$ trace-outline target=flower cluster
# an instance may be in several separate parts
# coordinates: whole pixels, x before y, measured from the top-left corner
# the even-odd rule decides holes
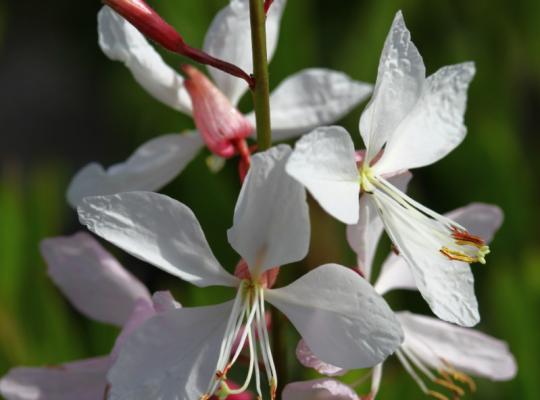
[[[470,328],[480,321],[471,263],[485,263],[490,241],[502,222],[502,211],[494,205],[474,203],[442,216],[406,194],[412,169],[432,164],[450,153],[466,136],[464,117],[468,87],[476,71],[471,62],[444,67],[427,77],[422,57],[412,41],[400,11],[396,15],[383,48],[374,86],[356,81],[340,72],[319,68],[306,69],[287,78],[266,99],[254,94],[256,113],[244,114],[236,107],[244,93],[261,85],[261,77],[244,72],[256,70],[251,51],[260,45],[250,30],[266,31],[267,58],[274,54],[286,0],[232,0],[213,20],[201,51],[192,47],[143,0],[108,0],[98,15],[99,45],[108,58],[123,62],[138,83],[154,98],[178,111],[193,116],[194,131],[159,136],[140,146],[128,160],[105,169],[95,162],[76,173],[66,193],[69,204],[77,210],[80,222],[96,235],[145,262],[200,288],[229,287],[234,293],[229,301],[209,306],[183,307],[167,291],[152,294],[87,233],[43,240],[41,249],[53,281],[80,312],[98,321],[122,328],[110,355],[43,368],[15,368],[0,380],[0,393],[8,399],[159,400],[260,399],[374,399],[381,385],[383,364],[393,353],[424,394],[442,400],[461,397],[476,386],[470,375],[500,380],[513,378],[517,367],[507,344]],[[194,212],[180,202],[156,191],[175,178],[204,147],[211,153],[211,166],[237,157],[241,187],[227,239],[239,258],[237,269],[223,267],[212,252]],[[332,216],[347,225],[347,240],[357,256],[357,265],[349,267],[333,263],[320,266],[284,286],[274,288],[281,268],[304,259],[308,255],[311,231],[307,192]],[[302,338],[295,349],[299,363],[328,377],[304,382],[281,382],[272,347],[276,309],[284,315]],[[418,290],[437,318],[392,310],[382,296],[395,289]],[[372,94],[358,125],[365,149],[357,150],[348,132],[334,123]],[[273,141],[300,138],[293,147],[282,143],[265,150],[249,142],[265,128],[257,125],[267,103]],[[370,391],[363,396],[336,378],[350,370],[372,368]],[[208,77],[193,65],[183,65],[178,72],[166,64],[147,38],[168,50],[208,66]],[[374,281],[373,264],[381,233],[386,232],[394,248]],[[265,24],[257,27],[255,13],[263,13]]]

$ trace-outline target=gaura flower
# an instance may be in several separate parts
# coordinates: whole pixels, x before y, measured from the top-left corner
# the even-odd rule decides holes
[[[249,267],[249,276],[242,280],[229,274],[218,262],[212,253],[196,218],[188,207],[164,195],[146,192],[135,192],[85,198],[78,210],[80,219],[89,229],[135,256],[200,287],[218,285],[236,288],[235,300],[213,306],[178,309],[152,318],[129,337],[109,375],[111,383],[111,399],[142,399],[183,400],[206,399],[212,395],[238,394],[245,390],[254,377],[257,394],[262,397],[260,359],[263,365],[272,398],[276,395],[277,379],[264,317],[266,300],[288,317],[317,357],[328,362],[348,368],[375,365],[395,350],[401,342],[401,331],[388,306],[361,277],[349,269],[335,264],[321,266],[286,287],[271,290],[262,283],[272,278],[264,275],[272,269],[305,258],[309,243],[309,220],[304,188],[285,173],[285,164],[291,152],[288,146],[282,145],[252,156],[252,165],[243,184],[235,210],[233,226],[228,231],[229,242]],[[234,365],[245,343],[248,343],[250,363],[244,384],[238,389],[232,389],[225,381],[227,374]],[[235,352],[231,350],[240,332],[242,333]]]
[[[366,147],[366,154],[358,168],[353,143],[348,133],[341,127],[320,128],[299,140],[287,166],[288,173],[306,186],[326,211],[344,223],[355,224],[360,218],[358,197],[360,193],[381,219],[386,231],[396,248],[410,267],[419,290],[435,314],[442,319],[466,326],[474,326],[479,320],[478,306],[474,293],[472,273],[468,264],[476,262],[484,263],[489,249],[482,238],[470,234],[465,228],[454,221],[431,210],[409,197],[393,185],[388,178],[402,171],[430,164],[445,156],[463,140],[466,130],[463,121],[467,87],[474,74],[474,64],[467,63],[444,67],[426,79],[422,58],[413,43],[399,11],[384,45],[374,93],[360,120],[360,131]]]
[[[506,343],[473,329],[460,327],[429,317],[411,313],[405,310],[396,313],[405,334],[405,340],[396,353],[399,361],[419,386],[424,394],[442,400],[456,399],[464,396],[467,390],[474,391],[476,387],[475,383],[469,375],[491,379],[496,381],[513,379],[517,370],[516,362]],[[469,229],[473,234],[480,235],[490,242],[502,221],[502,212],[498,207],[479,203],[475,203],[453,211],[446,215]],[[348,241],[357,254],[360,273],[370,280],[372,276],[372,262],[377,244],[383,229],[379,219],[373,219],[348,227]],[[416,290],[415,281],[403,258],[392,252],[385,261],[378,277],[374,284],[375,290],[382,295],[396,289]],[[300,342],[297,349],[297,355],[303,365],[314,368],[322,374],[329,375],[328,371],[343,374],[347,371],[319,361],[310,351],[306,343]],[[285,388],[284,393],[311,393],[322,384],[315,381],[292,384]],[[374,399],[379,389],[382,372],[382,363],[373,370],[371,393],[367,398]],[[325,387],[337,388],[354,393],[348,386],[334,380],[327,379],[322,381]],[[327,389],[322,399],[341,399],[336,391]],[[408,178],[400,181],[397,186],[404,191]]]
[[[125,339],[134,329],[152,315],[174,308],[180,307],[168,292],[157,292],[152,299],[146,288],[120,265],[120,264],[87,233],[81,232],[72,236],[45,239],[41,244],[41,252],[47,263],[49,275],[63,293],[80,312],[95,320],[122,327],[122,331],[110,355],[67,363],[62,365],[37,368],[18,367],[11,370],[0,381],[0,392],[7,400],[44,400],[48,399],[63,400],[93,400],[104,399],[109,388],[106,375]]]
[[[141,146],[129,160],[105,170],[101,165],[94,163],[88,165],[78,172],[71,182],[67,195],[69,203],[75,208],[85,196],[112,194],[133,190],[152,191],[158,190],[180,173],[205,144],[218,156],[228,158],[245,150],[245,136],[254,134],[255,120],[254,113],[242,114],[235,107],[248,88],[242,80],[210,67],[208,71],[214,84],[191,66],[186,72],[191,83],[191,89],[182,76],[166,64],[155,49],[135,27],[108,7],[103,7],[98,16],[99,43],[102,50],[110,58],[124,63],[138,83],[154,98],[180,112],[193,116],[204,142],[195,132],[185,135],[174,134],[158,137]],[[307,132],[318,126],[331,123],[339,119],[371,93],[371,85],[354,81],[341,72],[318,68],[303,70],[289,77],[277,87],[271,95],[271,119],[273,139],[279,141]],[[204,43],[204,52],[232,63],[247,71],[253,70],[248,0],[232,0],[229,4],[216,15],[208,31]],[[274,1],[266,19],[268,58],[273,56],[278,40],[279,26],[286,0]]]

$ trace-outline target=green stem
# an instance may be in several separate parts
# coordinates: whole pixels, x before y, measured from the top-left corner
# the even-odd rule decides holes
[[[265,25],[266,19],[263,0],[250,0],[250,16],[252,39],[252,48],[255,84],[253,90],[254,105],[256,120],[258,149],[262,151],[270,148],[271,144],[270,102],[269,99],[269,79],[267,55],[266,42],[266,29]]]

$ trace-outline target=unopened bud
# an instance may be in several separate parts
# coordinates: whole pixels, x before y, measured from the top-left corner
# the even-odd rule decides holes
[[[141,32],[146,36],[170,51],[183,53],[185,45],[183,39],[175,29],[161,18],[144,0],[104,0],[104,3],[110,7],[127,20]]]
[[[185,82],[185,86],[192,100],[193,112],[193,117],[196,125],[210,151],[221,157],[227,158],[231,157],[237,153],[239,148],[239,142],[243,141],[253,132],[254,128],[250,122],[233,106],[225,95],[202,73],[194,67],[187,65],[182,68],[187,77]]]

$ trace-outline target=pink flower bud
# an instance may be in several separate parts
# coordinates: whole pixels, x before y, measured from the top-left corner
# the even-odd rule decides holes
[[[175,29],[166,22],[143,0],[104,0],[104,3],[113,9],[127,20],[146,36],[170,51],[184,53],[185,44],[182,37],[177,33]]]
[[[186,65],[181,68],[187,76],[185,86],[192,100],[194,121],[204,140],[209,150],[220,157],[229,158],[236,154],[243,145],[243,141],[252,133],[254,128],[248,120],[234,107],[223,93],[202,73],[192,66]]]

